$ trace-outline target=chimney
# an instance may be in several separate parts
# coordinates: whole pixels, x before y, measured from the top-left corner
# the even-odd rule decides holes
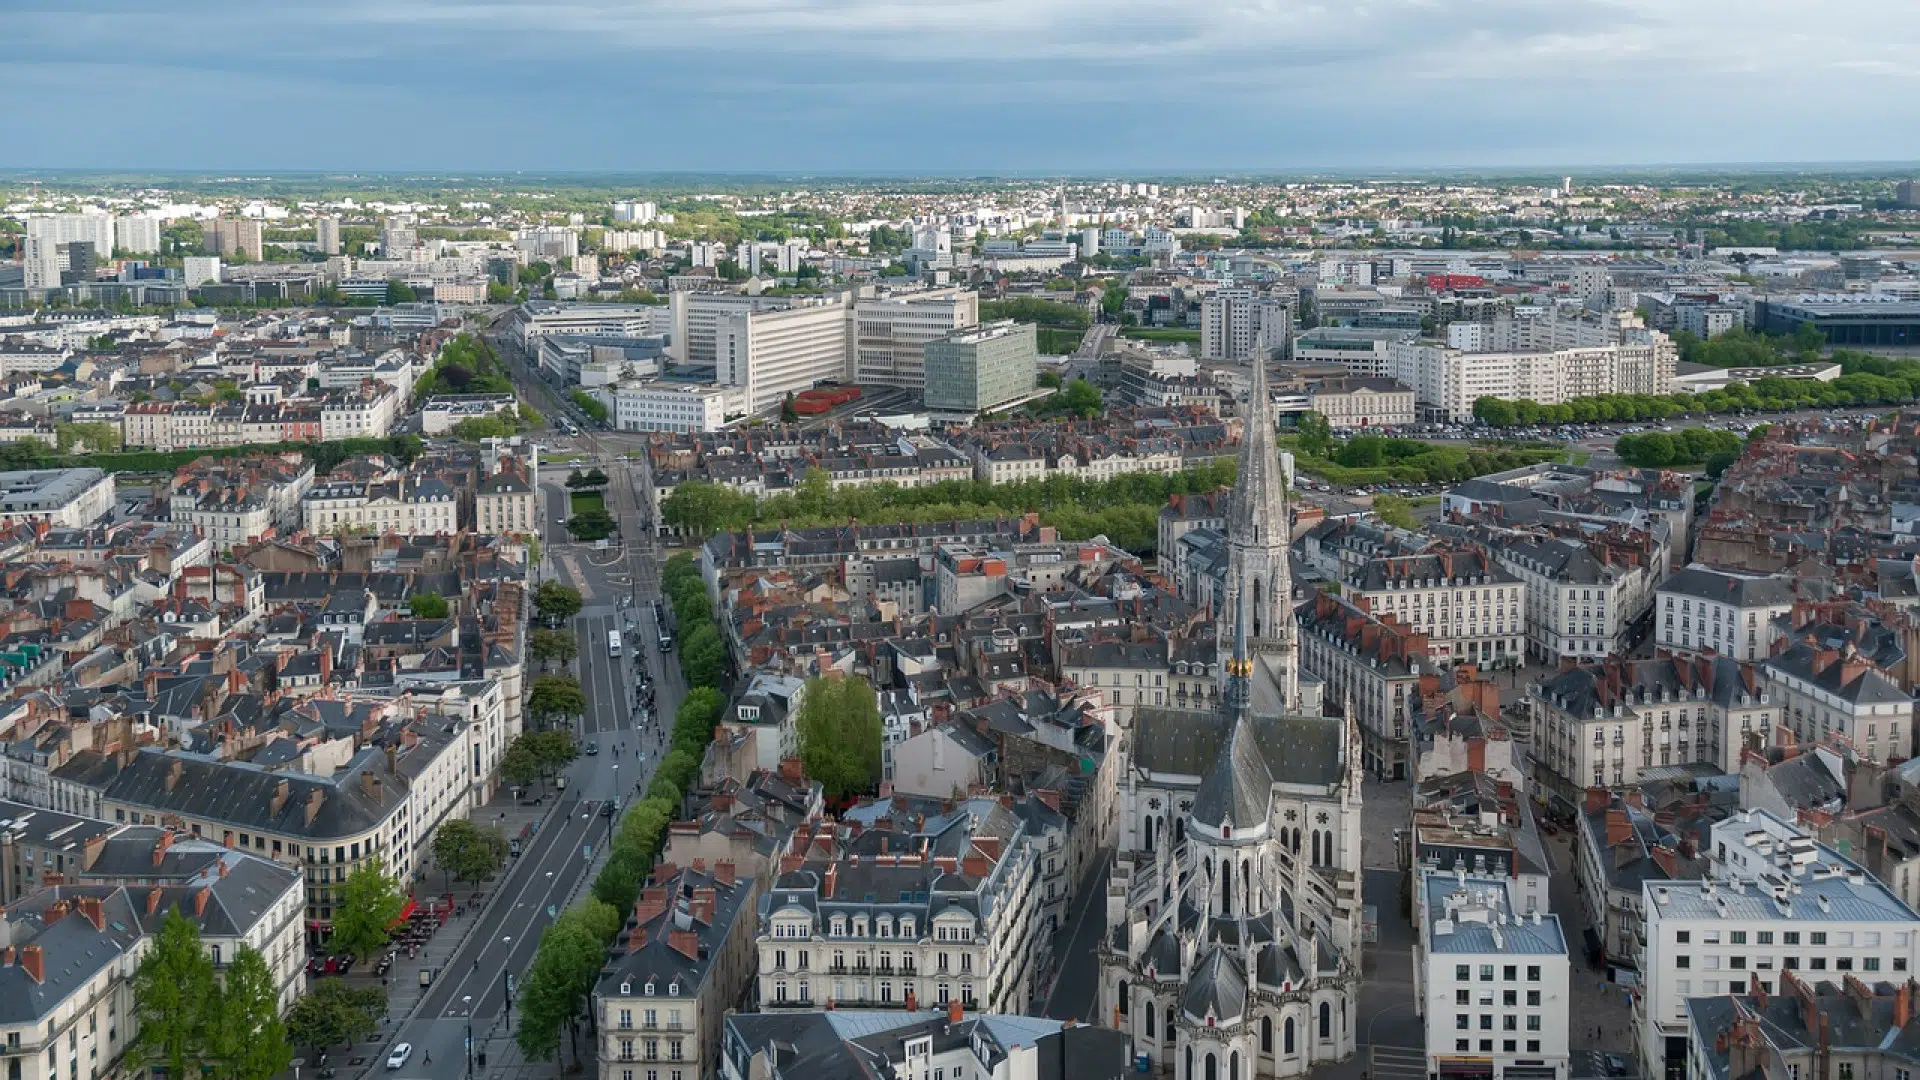
[[[209,887],[204,887],[194,894],[194,914],[196,918],[203,918],[211,892]]]
[[[959,998],[951,998],[948,1004],[948,1023],[953,1024],[958,1024],[962,1022],[964,1014],[962,1003]]]
[[[183,777],[184,769],[183,763],[176,758],[170,765],[165,783],[165,790],[170,793],[174,791],[180,781]]]
[[[47,907],[43,915],[43,925],[50,926],[56,924],[66,916],[70,909],[70,903],[65,899],[57,899]]]
[[[20,953],[20,965],[37,984],[43,984],[45,980],[44,959],[41,947],[36,944],[23,947]]]
[[[322,806],[325,800],[324,792],[316,786],[310,793],[306,805],[304,815],[306,825],[311,826]]]
[[[668,946],[672,949],[691,961],[698,961],[698,934],[692,931],[670,930],[668,936]]]
[[[157,887],[150,890],[147,899],[146,909],[149,916],[157,914],[159,905],[162,898],[162,890]]]
[[[104,911],[102,901],[97,897],[88,896],[77,899],[77,910],[97,931],[105,929]]]
[[[732,886],[737,883],[736,872],[736,864],[731,860],[718,860],[714,865],[713,877],[715,881],[723,885]]]
[[[1914,983],[1911,979],[1897,987],[1895,996],[1894,1017],[1893,1017],[1895,1029],[1904,1029],[1912,1018],[1912,991]]]
[[[1624,810],[1620,809],[1608,809],[1606,816],[1607,845],[1612,846],[1623,845],[1632,835],[1632,826]]]
[[[970,854],[962,860],[962,872],[969,876],[977,878],[986,878],[990,872],[990,862],[982,855]]]
[[[1610,794],[1607,789],[1599,787],[1589,787],[1585,793],[1585,808],[1587,813],[1594,813],[1606,808],[1610,801]]]

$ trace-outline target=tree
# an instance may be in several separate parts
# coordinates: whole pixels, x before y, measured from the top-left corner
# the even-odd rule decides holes
[[[312,984],[311,989],[294,1003],[286,1018],[287,1032],[296,1044],[320,1049],[362,1041],[375,1034],[387,1009],[387,990],[381,986],[358,987],[339,979],[329,979]]]
[[[571,732],[564,729],[529,733],[525,737],[543,773],[547,775],[556,775],[579,756],[579,751]]]
[[[601,508],[593,508],[576,514],[568,520],[567,525],[570,534],[577,539],[584,541],[594,541],[607,538],[615,532],[617,527],[609,512]]]
[[[1330,455],[1334,442],[1333,430],[1330,423],[1324,415],[1313,410],[1302,414],[1296,425],[1296,432],[1299,449],[1309,456],[1325,457]]]
[[[210,1040],[216,1016],[213,1007],[218,990],[211,961],[203,948],[199,928],[175,907],[168,910],[152,947],[136,972],[133,989],[138,1031],[128,1052],[129,1062],[139,1068],[164,1067],[169,1077],[187,1077],[190,1071],[213,1065]]]
[[[104,453],[115,453],[121,451],[123,443],[121,431],[114,424],[87,422],[56,424],[55,431],[57,448],[63,453],[85,452]]]
[[[524,788],[544,780],[544,768],[533,748],[527,741],[529,734],[523,734],[512,742],[503,754],[500,767],[502,778],[514,786]]]
[[[863,677],[838,675],[809,679],[797,722],[800,756],[810,776],[822,784],[828,796],[836,800],[870,790],[881,775],[883,730],[876,694]]]
[[[265,958],[249,945],[242,944],[235,955],[217,995],[217,1019],[211,1032],[218,1066],[214,1075],[230,1080],[268,1080],[291,1067],[292,1048],[280,1014],[278,988]]]
[[[449,603],[445,598],[434,592],[414,593],[409,599],[409,610],[416,619],[441,619],[448,617]]]
[[[726,653],[725,646],[710,619],[704,619],[690,631],[683,633],[680,654],[683,675],[690,687],[719,687],[723,679]]]
[[[414,289],[398,278],[388,280],[386,301],[389,305],[416,301],[418,297]]]
[[[515,1039],[520,1051],[531,1060],[552,1060],[559,1051],[563,1030],[571,1042],[590,991],[604,957],[602,944],[589,927],[574,920],[556,921],[544,932],[519,994],[521,1017]]]
[[[475,884],[499,871],[507,858],[507,840],[497,827],[476,825],[468,819],[454,818],[444,822],[436,832],[433,841],[433,855],[443,872],[455,879]]]
[[[535,593],[535,606],[542,618],[552,622],[568,620],[577,615],[582,605],[582,598],[578,591],[555,580],[549,578],[539,585]]]
[[[570,676],[549,674],[537,677],[532,684],[526,704],[527,712],[538,720],[551,721],[558,718],[579,715],[585,712],[586,699],[577,680]]]
[[[1418,523],[1409,500],[1392,494],[1380,494],[1374,498],[1373,509],[1377,516],[1387,525],[1410,531],[1417,530]]]
[[[396,880],[385,872],[382,860],[376,856],[349,874],[340,889],[333,924],[331,942],[334,947],[359,959],[370,958],[389,941],[391,926],[404,908],[405,899]]]
[[[529,636],[529,650],[534,659],[544,664],[557,661],[565,668],[578,656],[578,644],[576,636],[569,632],[544,629],[534,629]]]

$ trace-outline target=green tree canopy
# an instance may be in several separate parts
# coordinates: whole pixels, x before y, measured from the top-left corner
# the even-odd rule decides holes
[[[499,871],[507,860],[508,846],[505,836],[497,827],[477,825],[465,818],[451,818],[443,823],[435,833],[432,845],[434,859],[442,871],[455,879],[475,884]]]
[[[837,800],[870,791],[881,775],[883,730],[876,694],[863,677],[835,675],[808,680],[796,725],[800,754],[810,776],[821,783],[829,797]]]
[[[382,986],[356,986],[342,979],[327,979],[313,983],[307,993],[296,1001],[287,1014],[286,1024],[289,1035],[297,1044],[321,1049],[364,1041],[379,1031],[381,1017],[387,1012],[387,989]]]
[[[533,681],[526,704],[528,714],[542,721],[549,722],[566,717],[581,715],[585,712],[586,699],[577,680],[568,675],[549,674],[539,676]]]
[[[550,578],[542,582],[535,590],[535,607],[542,618],[554,621],[565,621],[577,615],[582,605],[582,598],[578,591]]]
[[[331,943],[334,948],[360,959],[370,958],[386,945],[390,937],[390,928],[403,909],[405,898],[397,881],[385,871],[383,861],[376,856],[351,872],[339,888],[336,899]]]
[[[159,934],[136,972],[133,984],[134,1008],[139,1028],[128,1051],[128,1062],[140,1068],[164,1068],[169,1076],[183,1077],[202,1068],[216,1068],[213,1043],[218,988],[211,960],[204,951],[198,926],[181,914],[176,906],[163,915]]]
[[[420,619],[441,619],[447,617],[450,609],[449,601],[435,592],[414,593],[409,599],[409,610],[414,617]]]
[[[578,656],[578,640],[571,631],[558,631],[541,628],[533,630],[529,636],[529,651],[532,657],[543,664],[557,661],[565,668]]]

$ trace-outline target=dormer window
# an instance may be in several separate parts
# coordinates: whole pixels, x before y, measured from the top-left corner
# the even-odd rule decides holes
[[[679,984],[676,982],[669,984],[668,989],[669,996],[678,996],[679,992]]]
[[[631,981],[623,981],[620,985],[619,989],[622,996],[629,996],[631,993]]]
[[[650,979],[645,985],[643,990],[644,996],[654,996],[656,992],[656,986],[653,980]]]

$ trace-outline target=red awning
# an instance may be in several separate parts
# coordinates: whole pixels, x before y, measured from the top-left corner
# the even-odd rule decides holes
[[[417,904],[413,896],[409,895],[402,910],[398,915],[389,925],[388,929],[394,929],[406,923],[417,908]]]

